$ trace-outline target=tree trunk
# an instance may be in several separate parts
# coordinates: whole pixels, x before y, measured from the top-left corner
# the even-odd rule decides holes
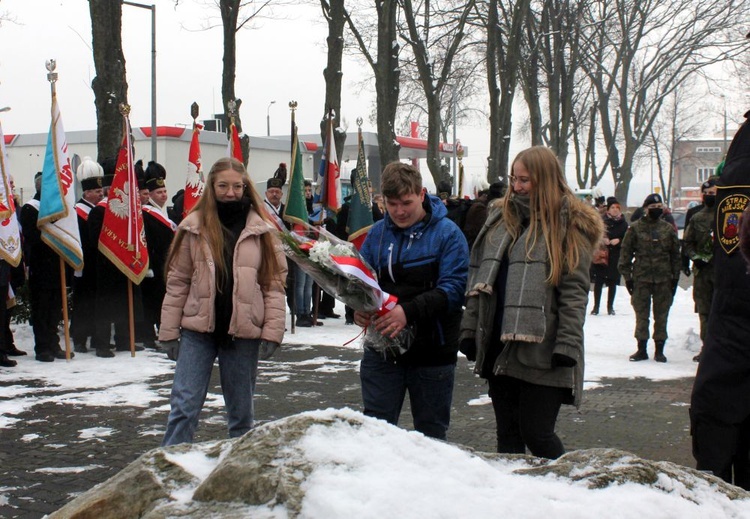
[[[92,43],[96,75],[92,82],[92,88],[94,92],[97,121],[97,159],[100,163],[107,158],[116,156],[121,145],[123,136],[123,126],[119,106],[122,102],[127,104],[127,89],[125,59],[122,48],[121,30],[122,20],[122,3],[105,0],[89,0],[92,29]]]
[[[398,4],[396,0],[378,0],[376,4],[378,13],[378,33],[377,40],[378,56],[374,67],[375,79],[377,115],[376,119],[377,125],[379,153],[382,169],[391,162],[398,161],[400,146],[397,142],[394,128],[400,90],[399,85],[400,76],[398,55],[399,50],[396,19]]]
[[[328,23],[327,51],[327,65],[323,72],[326,85],[325,102],[324,112],[326,116],[321,121],[321,134],[322,142],[325,142],[326,135],[327,115],[330,108],[334,110],[334,144],[338,163],[340,164],[346,139],[346,131],[335,131],[340,127],[341,121],[342,62],[344,43],[343,33],[345,25],[344,8],[344,0],[330,0],[330,4],[324,0],[322,0],[321,4]]]
[[[222,19],[223,37],[223,59],[221,92],[222,96],[222,107],[226,116],[226,125],[229,139],[229,124],[228,103],[233,100],[236,102],[236,111],[234,122],[238,132],[242,134],[242,126],[240,114],[241,100],[236,98],[235,90],[236,68],[236,36],[239,11],[241,7],[241,0],[221,0],[219,5]],[[247,165],[249,154],[249,136],[243,135],[240,140],[244,165]]]

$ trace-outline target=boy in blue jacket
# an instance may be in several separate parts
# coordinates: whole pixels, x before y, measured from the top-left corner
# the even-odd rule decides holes
[[[387,212],[384,219],[375,223],[368,235],[360,252],[365,260],[375,269],[381,289],[398,298],[398,305],[380,318],[373,314],[355,313],[355,323],[366,327],[372,320],[378,333],[394,338],[407,327],[412,334],[407,349],[403,354],[384,353],[365,347],[360,373],[365,414],[397,424],[405,396],[408,390],[415,429],[430,437],[445,439],[449,423],[460,325],[468,267],[469,252],[466,240],[458,226],[447,218],[447,210],[440,199],[426,193],[419,170],[408,164],[393,162],[383,170],[381,186]]]

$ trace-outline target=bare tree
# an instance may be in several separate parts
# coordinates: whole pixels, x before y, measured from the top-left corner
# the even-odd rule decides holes
[[[529,111],[532,141],[532,145],[545,144],[554,150],[564,167],[567,160],[569,144],[573,129],[576,106],[579,110],[588,111],[588,106],[582,106],[582,101],[592,98],[578,93],[587,94],[586,85],[581,85],[580,54],[585,43],[580,37],[583,8],[590,0],[538,0],[531,3],[529,15],[526,19],[526,59],[521,60],[521,77],[524,94]],[[544,117],[541,105],[542,94],[546,94],[546,107],[548,114]]]
[[[227,111],[228,103],[233,100],[236,102],[236,113],[234,121],[238,131],[242,134],[242,125],[240,111],[242,100],[236,98],[235,87],[237,54],[236,43],[236,35],[238,31],[251,25],[252,21],[260,17],[263,12],[269,8],[273,0],[212,0],[219,9],[221,17],[221,23],[223,34],[223,59],[221,92],[223,109]],[[245,164],[247,164],[249,153],[249,139],[248,135],[242,135],[240,140]],[[209,21],[203,29],[210,29],[215,26]],[[181,0],[174,0],[177,7]]]
[[[427,164],[436,185],[442,180],[449,178],[441,167],[439,147],[442,127],[441,96],[448,86],[456,89],[459,85],[450,85],[452,65],[462,47],[462,41],[465,35],[464,31],[468,17],[473,9],[473,0],[457,3],[449,1],[445,8],[439,3],[427,1],[417,5],[416,10],[412,0],[400,0],[406,27],[399,36],[405,40],[414,56],[414,63],[427,107]]]
[[[399,57],[400,47],[398,43],[397,21],[398,5],[397,0],[374,0],[375,20],[365,19],[361,26],[355,22],[348,10],[345,15],[350,30],[356,41],[362,55],[373,70],[375,81],[376,105],[376,122],[380,161],[383,166],[398,159],[400,147],[396,140],[395,129],[395,122],[400,90],[400,78]],[[374,39],[377,53],[374,57],[371,48]],[[369,27],[378,28],[375,35],[368,31]]]
[[[344,45],[344,29],[346,25],[344,0],[320,0],[323,15],[328,25],[327,48],[327,65],[323,72],[326,88],[324,111],[326,116],[321,121],[321,138],[324,143],[327,120],[328,111],[333,109],[334,117],[334,128],[340,128],[342,79],[343,73],[342,69]],[[346,131],[335,131],[334,135],[336,155],[340,164],[346,138]]]
[[[493,182],[507,176],[512,125],[512,107],[519,75],[523,39],[524,21],[528,13],[530,0],[490,0],[487,4],[481,3],[476,5],[486,5],[488,9],[484,14],[487,31],[487,76],[490,101],[490,150],[488,160],[488,181]]]
[[[122,21],[122,3],[105,0],[89,0],[89,4],[92,29],[92,45],[96,76],[92,81],[92,88],[94,92],[97,121],[97,158],[100,162],[109,157],[115,156],[122,142],[122,117],[119,111],[119,105],[127,102],[127,88],[125,59],[122,47],[121,31]]]
[[[624,201],[627,197],[638,150],[648,138],[667,97],[689,77],[716,63],[734,59],[747,47],[739,27],[747,18],[748,0],[613,0],[609,2],[595,2],[588,5],[584,35],[592,51],[586,55],[583,64],[597,90],[600,122],[617,198]],[[612,123],[617,113],[621,116],[619,129]]]

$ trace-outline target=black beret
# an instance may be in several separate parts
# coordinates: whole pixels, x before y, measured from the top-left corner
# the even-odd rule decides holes
[[[276,188],[282,189],[284,182],[281,178],[272,177],[267,180],[267,189]]]
[[[701,191],[703,191],[712,187],[716,186],[716,181],[714,178],[710,178],[704,182],[701,186]]]
[[[653,193],[649,195],[648,195],[644,201],[642,207],[646,207],[649,205],[657,203],[662,203],[663,201],[661,196],[657,193]]]

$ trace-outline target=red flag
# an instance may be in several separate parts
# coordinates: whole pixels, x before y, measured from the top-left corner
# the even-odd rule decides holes
[[[124,115],[124,132],[123,143],[119,151],[114,177],[109,192],[98,248],[114,265],[134,283],[140,284],[149,269],[148,251],[146,245],[137,180],[134,169],[130,125],[128,118]]]
[[[230,124],[230,137],[228,145],[228,156],[233,157],[240,161],[244,163],[241,147],[238,131],[236,126],[233,121]]]
[[[192,138],[189,150],[188,166],[184,197],[183,218],[190,212],[197,202],[203,192],[204,184],[204,180],[202,168],[199,134],[203,126],[196,123],[194,125]]]
[[[333,131],[333,114],[331,113],[328,120],[324,152],[321,163],[319,173],[319,178],[321,183],[319,201],[323,208],[335,214],[339,211],[342,203],[340,175],[339,167],[337,162],[335,145]]]

